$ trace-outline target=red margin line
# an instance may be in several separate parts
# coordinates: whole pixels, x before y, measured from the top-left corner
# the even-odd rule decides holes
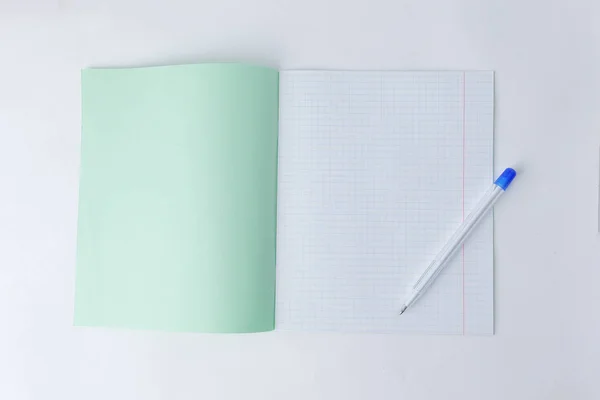
[[[462,220],[465,221],[465,167],[466,145],[466,83],[466,73],[463,71],[462,88]],[[465,335],[465,249],[463,244],[461,249],[462,259],[462,334]]]

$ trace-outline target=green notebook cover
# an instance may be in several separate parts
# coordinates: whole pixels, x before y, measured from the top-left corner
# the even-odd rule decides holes
[[[278,72],[272,69],[238,64],[204,64],[198,65],[121,69],[87,69],[82,72],[82,134],[75,306],[74,325],[200,332],[254,332],[274,329],[278,102]]]

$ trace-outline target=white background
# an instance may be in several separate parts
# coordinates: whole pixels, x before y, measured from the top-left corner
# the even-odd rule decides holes
[[[598,233],[598,183],[600,132],[600,6],[593,0],[434,0],[327,0],[103,1],[94,6],[91,1],[0,0],[0,399],[408,399],[599,399],[600,393],[600,237]],[[496,336],[490,337],[311,334],[198,335],[72,328],[80,127],[79,71],[82,67],[163,64],[210,60],[248,61],[286,68],[399,69],[490,69],[496,71],[496,168],[517,164],[522,173],[496,210]]]

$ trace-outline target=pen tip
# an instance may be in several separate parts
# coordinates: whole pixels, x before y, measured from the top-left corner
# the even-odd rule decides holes
[[[399,315],[401,315],[406,311],[407,307],[406,305],[403,305],[400,311]]]

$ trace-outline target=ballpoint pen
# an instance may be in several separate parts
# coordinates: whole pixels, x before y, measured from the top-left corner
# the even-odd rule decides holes
[[[414,285],[410,293],[400,311],[400,316],[409,307],[425,292],[442,270],[456,250],[461,246],[476,226],[481,220],[491,209],[508,187],[516,175],[516,171],[511,168],[507,168],[495,181],[487,191],[474,209],[462,223],[427,268]]]

